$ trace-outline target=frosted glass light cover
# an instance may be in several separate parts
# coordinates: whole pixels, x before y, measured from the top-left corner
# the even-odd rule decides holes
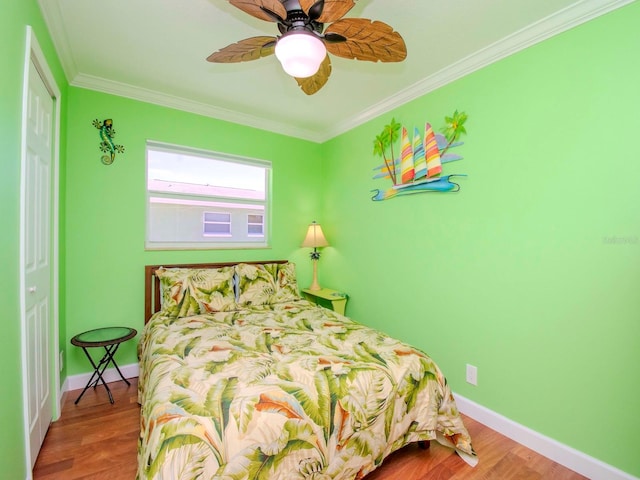
[[[287,74],[297,78],[304,78],[312,76],[317,72],[326,55],[326,48],[322,40],[316,36],[312,34],[304,32],[293,32],[285,35],[278,40],[275,49],[276,56],[281,63],[283,68]]]

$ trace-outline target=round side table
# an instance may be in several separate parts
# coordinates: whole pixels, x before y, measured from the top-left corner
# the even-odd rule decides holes
[[[89,387],[96,388],[99,382],[103,384],[109,396],[110,404],[114,403],[112,394],[102,375],[110,363],[114,366],[123,381],[130,385],[130,383],[123,375],[115,361],[114,356],[120,344],[132,338],[137,334],[137,330],[127,327],[106,327],[92,330],[81,333],[75,336],[71,340],[71,344],[82,348],[94,369],[92,376],[81,393],[75,401],[76,405]],[[96,347],[103,347],[105,352],[100,361],[96,364],[87,349]]]

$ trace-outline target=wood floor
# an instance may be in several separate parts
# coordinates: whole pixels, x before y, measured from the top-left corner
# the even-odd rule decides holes
[[[109,384],[116,404],[110,405],[104,388],[88,390],[77,406],[74,402],[80,391],[68,392],[65,396],[61,418],[52,424],[48,432],[34,470],[34,480],[134,480],[136,472],[136,452],[139,427],[139,407],[137,403],[137,379],[133,379],[129,387],[122,381]],[[481,462],[474,468],[469,466],[451,450],[432,441],[429,450],[421,450],[415,445],[411,445],[395,453],[379,468],[367,476],[365,480],[458,480],[464,479],[485,480],[578,480],[586,478],[549,460],[514,442],[468,417],[464,417],[465,424],[470,433]]]

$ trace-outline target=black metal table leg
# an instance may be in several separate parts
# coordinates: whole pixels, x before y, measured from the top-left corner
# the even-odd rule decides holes
[[[123,375],[115,361],[114,356],[120,344],[116,344],[111,346],[111,350],[110,351],[109,346],[105,346],[106,354],[104,355],[109,357],[106,362],[107,366],[109,362],[113,365],[123,381],[130,385],[130,383]]]
[[[113,352],[109,352],[108,346],[103,347],[107,351],[100,360],[97,365],[85,347],[81,347],[94,369],[94,371],[87,384],[74,403],[77,404],[80,400],[88,388],[92,386],[95,389],[100,381],[102,382],[108,394],[110,402],[112,405],[114,402],[111,391],[104,380],[102,376],[109,362],[118,346],[118,343],[114,347]]]

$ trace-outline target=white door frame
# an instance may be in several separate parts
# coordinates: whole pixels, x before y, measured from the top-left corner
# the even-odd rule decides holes
[[[51,356],[49,366],[53,384],[52,389],[52,412],[54,421],[59,418],[61,401],[59,357],[59,202],[59,162],[60,138],[61,94],[31,26],[27,26],[23,78],[22,121],[21,156],[20,247],[20,296],[21,350],[23,389],[23,410],[26,470],[28,479],[31,479],[31,458],[29,440],[29,422],[27,409],[28,401],[28,390],[25,380],[27,376],[27,355],[25,289],[24,265],[25,261],[25,221],[26,217],[25,194],[25,171],[27,151],[26,144],[29,78],[30,62],[34,64],[54,102],[52,169],[52,181],[53,203],[51,207],[52,233],[51,246],[51,289],[50,293],[51,303]]]

